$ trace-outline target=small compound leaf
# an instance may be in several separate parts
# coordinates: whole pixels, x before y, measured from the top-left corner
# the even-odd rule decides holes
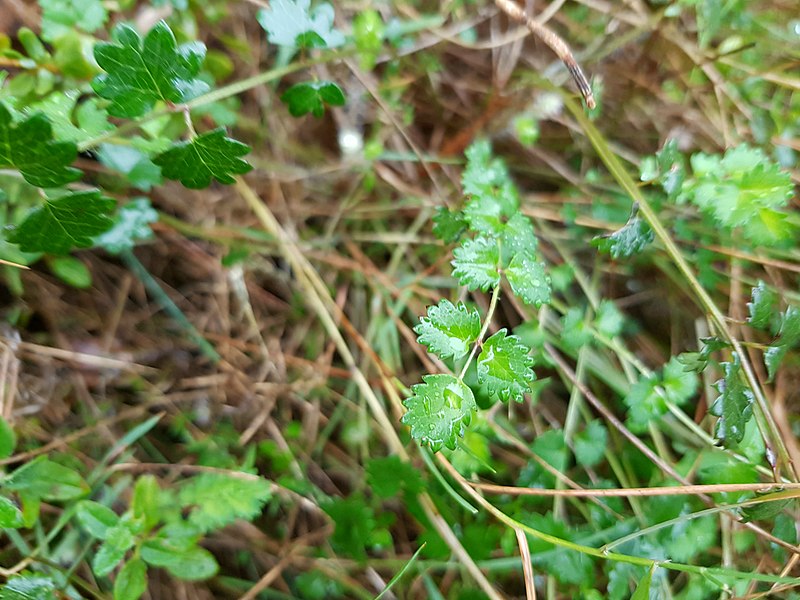
[[[506,269],[505,274],[514,294],[527,304],[531,304],[537,307],[550,302],[551,292],[550,279],[545,270],[545,265],[536,259],[532,254],[526,252],[515,255]]]
[[[486,385],[490,395],[499,397],[503,401],[514,400],[521,403],[529,388],[529,384],[535,377],[532,367],[534,362],[530,354],[530,349],[515,335],[506,335],[506,329],[501,329],[484,342],[477,363],[478,381]]]
[[[715,436],[726,446],[734,446],[743,440],[745,432],[745,426],[752,416],[753,395],[741,379],[740,373],[741,367],[738,357],[735,357],[733,362],[723,362],[724,378],[714,383],[720,394],[708,410],[711,414],[719,417],[715,430]]]
[[[637,216],[638,206],[634,205],[630,216],[624,227],[610,234],[596,237],[590,242],[600,250],[609,254],[615,259],[626,258],[643,251],[654,240],[654,234],[648,224]]]
[[[151,238],[153,234],[149,224],[158,221],[158,214],[152,207],[148,198],[136,198],[119,209],[111,228],[95,238],[94,244],[103,248],[111,254],[118,254],[123,251],[132,249],[137,240],[146,240]]]
[[[113,600],[137,600],[143,595],[147,588],[147,567],[144,561],[139,558],[132,558],[123,565],[116,577],[114,582],[113,595]]]
[[[18,244],[22,252],[42,252],[52,254],[65,254],[75,248],[89,248],[95,243],[93,238],[111,228],[113,222],[109,215],[116,204],[113,200],[104,196],[97,190],[69,194],[53,200],[46,200],[44,204],[31,210],[19,226],[10,233],[9,241]]]
[[[417,342],[428,347],[428,351],[442,358],[460,358],[468,353],[472,344],[476,341],[480,331],[481,324],[480,315],[476,309],[469,310],[462,302],[454,306],[449,300],[443,299],[438,305],[429,307],[427,317],[421,317],[420,322],[414,329],[418,336]]]
[[[469,387],[453,376],[441,374],[423,376],[423,383],[415,385],[411,389],[413,396],[403,401],[408,411],[400,420],[405,424],[411,426],[411,436],[424,444],[428,443],[434,452],[445,446],[451,449],[455,449],[458,437],[463,436],[465,428],[470,422],[473,414],[477,407],[473,393]]]
[[[464,215],[472,230],[480,233],[498,236],[502,234],[506,222],[518,212],[519,204],[519,196],[503,161],[492,157],[491,146],[487,140],[477,140],[465,152],[467,164],[462,176],[462,187],[464,193],[469,199],[464,209]]]
[[[335,83],[328,81],[314,81],[295,84],[282,94],[281,101],[288,106],[290,114],[296,118],[311,113],[318,118],[323,116],[326,104],[332,106],[341,106],[345,104],[345,97],[340,87]]]
[[[246,173],[253,167],[239,157],[251,152],[249,146],[231,138],[226,137],[224,129],[220,128],[196,137],[189,141],[175,143],[165,152],[157,156],[153,162],[161,167],[163,176],[174,180],[178,180],[186,187],[192,189],[202,189],[211,185],[212,178],[224,184],[233,184],[235,180],[233,175]]]
[[[77,180],[82,172],[69,166],[77,157],[77,146],[71,141],[54,141],[50,122],[44,114],[37,113],[18,123],[14,124],[12,112],[0,101],[0,168],[9,167],[18,169],[27,182],[39,187],[56,187]]]
[[[257,19],[262,28],[266,31],[269,42],[276,45],[297,48],[334,48],[344,44],[345,38],[341,32],[333,27],[334,15],[334,8],[328,3],[318,4],[314,9],[310,9],[311,0],[272,0],[267,9],[261,9],[257,14]]]
[[[436,237],[447,244],[456,242],[467,227],[467,223],[463,216],[463,213],[459,211],[452,211],[446,208],[439,206],[433,218],[433,232]]]
[[[97,539],[105,539],[109,530],[119,524],[119,517],[115,512],[106,506],[96,502],[88,500],[84,500],[78,503],[76,514],[79,523],[91,536]]]
[[[218,473],[206,473],[195,476],[181,487],[178,496],[181,507],[191,507],[188,517],[188,522],[200,531],[209,532],[223,527],[239,519],[251,520],[257,516],[271,496],[271,487],[269,482],[263,479],[250,477],[239,477]]]
[[[98,95],[111,101],[108,111],[112,116],[130,118],[138,117],[150,111],[158,100],[177,104],[185,102],[208,91],[209,86],[197,77],[205,58],[206,48],[201,42],[191,42],[178,46],[174,34],[165,22],[161,21],[152,28],[143,40],[135,29],[125,24],[117,25],[112,34],[113,42],[102,42],[95,45],[94,56],[98,64],[106,73],[98,75],[91,84]]]
[[[485,291],[492,287],[496,287],[500,282],[500,275],[498,269],[499,257],[499,250],[495,240],[484,237],[476,237],[478,238],[465,240],[462,245],[454,250],[454,260],[450,262],[454,266],[453,275],[463,285],[472,290],[480,289]]]

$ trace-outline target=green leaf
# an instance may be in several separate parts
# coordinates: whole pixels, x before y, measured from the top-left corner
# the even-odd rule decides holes
[[[98,160],[107,167],[124,174],[131,185],[143,191],[149,191],[153,186],[162,184],[161,168],[153,163],[149,156],[150,149],[146,147],[142,148],[133,146],[145,146],[140,140],[133,138],[130,145],[101,144],[96,153]],[[157,151],[162,151],[169,147],[170,141],[165,139],[166,144]]]
[[[771,324],[772,324],[778,300],[778,295],[775,291],[760,280],[756,286],[752,289],[751,296],[752,301],[747,304],[749,314],[748,321],[751,326],[760,329],[768,330]]]
[[[270,482],[260,478],[245,478],[217,473],[206,473],[194,477],[181,487],[178,496],[181,507],[191,507],[188,517],[188,522],[202,532],[209,532],[223,527],[239,519],[251,520],[261,513],[262,508],[271,496]]]
[[[39,187],[56,187],[76,180],[81,177],[81,171],[69,166],[77,157],[77,150],[74,143],[67,141],[54,141],[50,122],[45,115],[38,113],[14,125],[12,114],[5,104],[0,101],[0,168],[9,167],[18,169],[27,182]]]
[[[119,517],[115,512],[106,506],[96,502],[88,500],[82,500],[77,504],[76,516],[79,523],[91,536],[97,539],[106,539],[109,530],[119,524]]]
[[[565,345],[570,349],[574,351],[589,343],[592,339],[592,333],[586,322],[584,310],[575,306],[570,308],[561,320],[562,328],[561,338]]]
[[[492,287],[496,287],[500,282],[500,275],[498,269],[499,257],[499,251],[496,241],[482,236],[471,240],[465,240],[462,245],[454,250],[454,260],[450,262],[454,266],[453,275],[463,285],[472,290],[480,289],[485,291]]]
[[[133,249],[137,240],[146,240],[152,238],[152,230],[150,224],[158,221],[158,214],[151,206],[149,199],[145,198],[135,198],[119,209],[111,228],[94,239],[94,244],[103,248],[111,254],[118,254],[123,251]]]
[[[488,391],[491,396],[497,396],[503,401],[514,400],[518,402],[522,402],[531,382],[535,377],[532,367],[534,361],[530,354],[530,349],[515,335],[506,336],[506,329],[501,329],[484,342],[477,363],[478,381],[487,386]]]
[[[467,354],[480,333],[481,323],[480,315],[476,309],[468,309],[462,302],[454,306],[449,300],[443,299],[439,304],[428,308],[428,317],[420,317],[420,324],[413,329],[418,335],[417,341],[428,347],[429,352],[433,353],[444,359],[449,357],[460,358]]]
[[[144,561],[139,558],[132,558],[123,565],[116,577],[114,582],[113,595],[113,600],[137,600],[143,595],[147,588],[147,567]]]
[[[537,249],[538,242],[530,219],[521,213],[516,211],[510,218],[502,228],[500,239],[503,257],[503,265],[508,266],[515,256],[523,253],[534,257]]]
[[[91,272],[84,262],[72,256],[57,256],[47,260],[48,266],[54,275],[69,285],[79,289],[85,289],[91,286],[92,280]]]
[[[153,162],[161,167],[163,176],[175,180],[179,180],[186,188],[197,189],[206,188],[211,184],[212,178],[224,184],[233,184],[235,180],[233,175],[246,173],[253,167],[239,157],[251,152],[249,146],[231,138],[226,137],[224,129],[220,128],[196,137],[189,141],[175,143],[165,152],[157,156]]]
[[[0,589],[0,600],[58,600],[55,582],[49,577],[38,575],[26,575],[28,574],[10,578],[7,584]]]
[[[402,460],[397,456],[392,455],[387,457],[368,459],[365,464],[367,483],[372,492],[382,498],[390,498],[395,496],[403,489],[413,494],[423,489],[423,483],[419,473],[411,464]]]
[[[576,551],[562,548],[541,540],[529,538],[530,551],[535,565],[540,565],[548,572],[564,583],[577,585],[583,587],[591,587],[594,580],[594,567],[591,559],[587,556]],[[525,523],[539,531],[561,539],[570,540],[572,536],[563,521],[554,517],[551,512],[546,514],[530,514]]]
[[[403,401],[408,411],[400,420],[405,424],[411,426],[411,436],[424,444],[429,444],[434,452],[445,446],[451,449],[455,449],[458,437],[463,436],[465,428],[469,423],[477,406],[471,389],[461,381],[450,375],[439,374],[423,376],[423,383],[412,386],[413,396]]]
[[[14,430],[4,417],[0,416],[0,459],[6,458],[12,454],[16,445],[16,437]]]
[[[734,356],[734,362],[721,362],[725,377],[714,384],[720,394],[708,410],[711,414],[719,417],[715,430],[715,436],[726,446],[734,446],[743,440],[745,430],[745,426],[752,416],[753,393],[743,382],[740,375],[741,366],[738,357]]]
[[[673,403],[679,406],[685,405],[696,393],[699,386],[699,381],[697,375],[691,371],[686,371],[680,361],[676,357],[672,357],[663,370],[661,377],[661,385],[668,400]]]
[[[43,112],[48,119],[52,127],[54,137],[59,140],[79,143],[97,136],[112,129],[113,125],[108,122],[106,111],[98,106],[99,99],[95,98],[86,99],[77,107],[77,103],[80,93],[76,90],[52,93],[42,100],[30,106],[28,112],[32,113]]]
[[[4,485],[6,489],[19,492],[35,498],[54,501],[64,501],[74,499],[89,493],[89,486],[79,474],[72,469],[49,460],[45,457],[41,456],[27,463],[15,471],[5,480]]]
[[[347,498],[335,498],[322,505],[323,509],[334,522],[335,528],[331,540],[334,546],[340,551],[360,561],[364,561],[367,555],[365,549],[372,533],[377,525],[373,510],[365,502],[364,498],[359,495],[353,495]]]
[[[445,207],[439,206],[433,218],[433,232],[436,237],[447,244],[453,243],[458,240],[461,234],[467,228],[467,223],[463,216],[462,212],[449,210]]]
[[[203,580],[214,576],[220,568],[216,560],[210,552],[198,546],[191,546],[187,549],[179,549],[164,539],[147,540],[141,547],[141,558],[148,564],[167,569],[171,574],[180,579],[191,581]]]
[[[631,597],[631,600],[649,600],[651,583],[655,567],[653,565],[640,580],[635,591]]]
[[[155,526],[161,519],[160,506],[160,490],[157,480],[150,474],[137,478],[134,488],[133,497],[131,504],[131,509],[135,517],[143,520],[145,529],[148,530]]]
[[[343,45],[345,41],[344,35],[333,27],[334,17],[334,9],[329,3],[320,3],[314,9],[310,11],[310,0],[274,0],[269,3],[269,8],[258,10],[257,19],[262,28],[266,31],[268,40],[273,44],[295,48],[333,48]]]
[[[631,387],[630,391],[623,399],[628,408],[627,419],[626,423],[632,432],[639,433],[646,431],[650,422],[667,413],[667,408],[665,397],[657,390],[658,382],[657,377],[643,377]]]
[[[100,191],[95,190],[68,194],[54,200],[46,200],[44,204],[31,210],[19,226],[9,235],[9,241],[18,244],[23,252],[43,252],[51,254],[65,254],[74,248],[85,248],[93,246],[93,238],[107,230],[114,224],[109,215],[116,203],[112,200],[101,195]]]
[[[323,116],[326,104],[332,106],[343,106],[345,102],[345,97],[340,87],[331,81],[312,81],[299,83],[292,86],[281,95],[281,101],[288,106],[290,114],[296,118],[311,113],[318,118]]]
[[[595,319],[595,326],[602,335],[610,339],[619,335],[622,331],[625,319],[623,314],[619,310],[614,302],[608,299],[602,299],[598,307]]]
[[[519,197],[516,189],[511,180],[504,162],[492,157],[490,143],[485,140],[477,140],[465,152],[467,165],[462,175],[462,186],[464,194],[470,197],[464,209],[465,218],[473,231],[498,236],[502,234],[506,222],[519,211]]]
[[[581,466],[589,468],[598,464],[603,459],[607,444],[608,432],[600,420],[592,420],[587,425],[584,431],[577,433],[574,437],[573,442],[575,458]]]
[[[88,33],[93,33],[104,25],[108,17],[108,13],[100,0],[38,0],[42,10],[42,19],[41,23],[43,40],[52,41],[78,28]]]
[[[94,51],[95,60],[106,73],[98,75],[91,84],[98,95],[111,101],[108,111],[112,116],[130,118],[138,117],[150,111],[158,100],[176,104],[183,103],[208,91],[209,86],[197,77],[205,57],[206,48],[201,42],[191,42],[178,46],[174,34],[165,22],[161,21],[152,28],[143,40],[134,28],[125,24],[118,25],[112,33],[113,42],[96,44]]]
[[[643,251],[654,239],[654,234],[648,224],[637,216],[639,206],[634,206],[627,222],[622,228],[610,234],[596,237],[590,242],[600,250],[609,254],[615,259],[626,258]]]
[[[359,60],[362,70],[369,71],[374,67],[378,56],[382,48],[385,29],[384,24],[378,11],[371,9],[359,11],[353,19],[353,36],[356,47],[358,51]]]
[[[92,558],[92,570],[97,577],[104,577],[110,573],[123,559],[128,550],[135,544],[135,540],[130,531],[124,524],[119,524],[107,529],[104,541]]]
[[[4,496],[0,496],[0,528],[5,528],[14,529],[23,527],[24,521],[22,511],[16,506],[12,500]]]
[[[525,252],[515,255],[505,270],[505,275],[512,289],[513,293],[527,304],[531,304],[538,307],[550,302],[551,294],[550,279],[545,270],[545,265],[529,253]]]
[[[768,520],[772,519],[792,504],[794,499],[788,498],[779,500],[769,501],[740,508],[743,522],[749,522],[759,520]]]

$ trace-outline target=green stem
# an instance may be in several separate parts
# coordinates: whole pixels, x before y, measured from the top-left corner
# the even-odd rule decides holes
[[[481,330],[469,356],[462,369],[458,377],[459,380],[463,380],[468,368],[475,356],[489,327],[498,302],[500,290],[500,284],[498,284],[493,290],[488,310]]]

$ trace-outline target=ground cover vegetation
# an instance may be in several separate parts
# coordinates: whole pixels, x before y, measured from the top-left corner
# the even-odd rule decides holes
[[[800,492],[800,206],[796,193],[800,144],[800,18],[795,1],[673,0],[514,2],[361,2],[177,0],[7,0],[0,15],[0,197],[3,321],[0,337],[0,599],[281,598],[624,599],[799,598],[797,497]]]

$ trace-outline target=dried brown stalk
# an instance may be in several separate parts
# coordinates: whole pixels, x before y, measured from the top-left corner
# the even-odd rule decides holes
[[[565,65],[572,76],[588,107],[594,109],[596,104],[589,81],[580,66],[575,59],[569,47],[563,39],[547,27],[539,23],[525,13],[524,9],[510,0],[495,0],[496,6],[514,20],[527,27],[529,31],[544,42],[558,57]]]

